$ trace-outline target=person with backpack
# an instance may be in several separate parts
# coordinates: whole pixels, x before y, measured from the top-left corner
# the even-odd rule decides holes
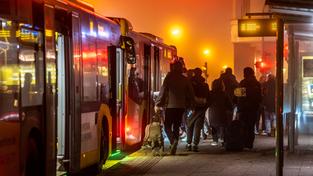
[[[190,107],[190,106],[194,101],[194,92],[191,84],[189,80],[183,74],[183,66],[181,62],[177,61],[171,65],[172,70],[166,75],[160,91],[160,94],[156,101],[155,112],[161,107],[165,107],[165,119],[164,124],[166,133],[171,145],[170,148],[170,154],[175,156],[176,152],[179,138],[179,128],[181,124],[183,114],[186,108]]]
[[[247,148],[252,149],[255,137],[254,129],[258,114],[258,112],[262,97],[261,92],[261,86],[259,82],[257,80],[255,76],[254,70],[250,67],[245,67],[243,73],[244,71],[244,78],[239,84],[240,92],[241,92],[239,97],[238,98],[238,105],[239,121],[242,123],[244,131],[243,141],[244,143],[244,147]]]
[[[195,93],[195,103],[194,107],[193,112],[188,118],[187,116],[187,145],[186,147],[188,151],[194,150],[192,151],[198,152],[198,145],[200,141],[201,128],[202,129],[204,124],[205,112],[207,108],[209,97],[209,87],[207,83],[205,83],[205,78],[202,77],[202,70],[199,68],[195,68],[194,71],[194,76],[191,80],[193,89]],[[193,147],[192,145],[193,142]]]

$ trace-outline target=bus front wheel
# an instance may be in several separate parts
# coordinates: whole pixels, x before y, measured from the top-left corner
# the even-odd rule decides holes
[[[102,121],[101,135],[100,148],[100,154],[99,169],[102,171],[107,158],[108,158],[109,152],[109,127],[108,123],[106,119],[106,117],[104,117]]]

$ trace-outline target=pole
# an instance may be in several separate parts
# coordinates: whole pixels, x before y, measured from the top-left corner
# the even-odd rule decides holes
[[[283,176],[283,123],[283,118],[282,114],[283,110],[283,57],[284,35],[284,24],[283,20],[279,17],[277,19],[277,31],[276,52],[276,136],[276,150],[275,154],[276,158],[276,176]]]
[[[288,41],[289,47],[288,45],[289,50],[288,61],[288,83],[290,98],[290,110],[289,117],[288,122],[289,120],[288,139],[288,148],[289,152],[293,153],[294,152],[295,142],[295,124],[296,104],[296,100],[295,102],[296,96],[296,88],[295,84],[296,76],[296,64],[295,49],[294,42],[295,44],[294,27],[289,25],[288,30]]]
[[[205,73],[206,81],[208,84],[208,65],[206,61],[204,65],[205,69]]]

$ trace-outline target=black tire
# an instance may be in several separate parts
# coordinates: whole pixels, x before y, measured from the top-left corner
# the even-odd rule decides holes
[[[102,167],[105,163],[108,157],[109,153],[109,135],[108,124],[106,120],[105,120],[106,118],[105,117],[102,121],[101,137],[100,146],[100,160],[98,164],[99,171],[102,171]]]

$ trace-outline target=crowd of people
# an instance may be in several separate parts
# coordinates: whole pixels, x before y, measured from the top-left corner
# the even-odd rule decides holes
[[[187,70],[181,59],[171,64],[171,70],[167,75],[163,83],[158,97],[155,106],[156,111],[161,108],[165,108],[165,118],[164,125],[166,134],[170,142],[170,154],[175,155],[179,139],[179,132],[180,128],[186,129],[187,137],[186,150],[197,152],[202,130],[206,121],[206,111],[208,111],[209,127],[211,129],[213,141],[212,145],[224,144],[228,139],[225,137],[232,122],[236,120],[241,124],[242,135],[240,139],[244,148],[252,149],[256,134],[272,135],[275,127],[275,77],[270,74],[263,75],[258,82],[253,68],[247,67],[243,70],[244,79],[238,82],[231,68],[227,68],[219,77],[213,81],[211,91],[205,79],[202,75],[202,70],[198,68]]]

